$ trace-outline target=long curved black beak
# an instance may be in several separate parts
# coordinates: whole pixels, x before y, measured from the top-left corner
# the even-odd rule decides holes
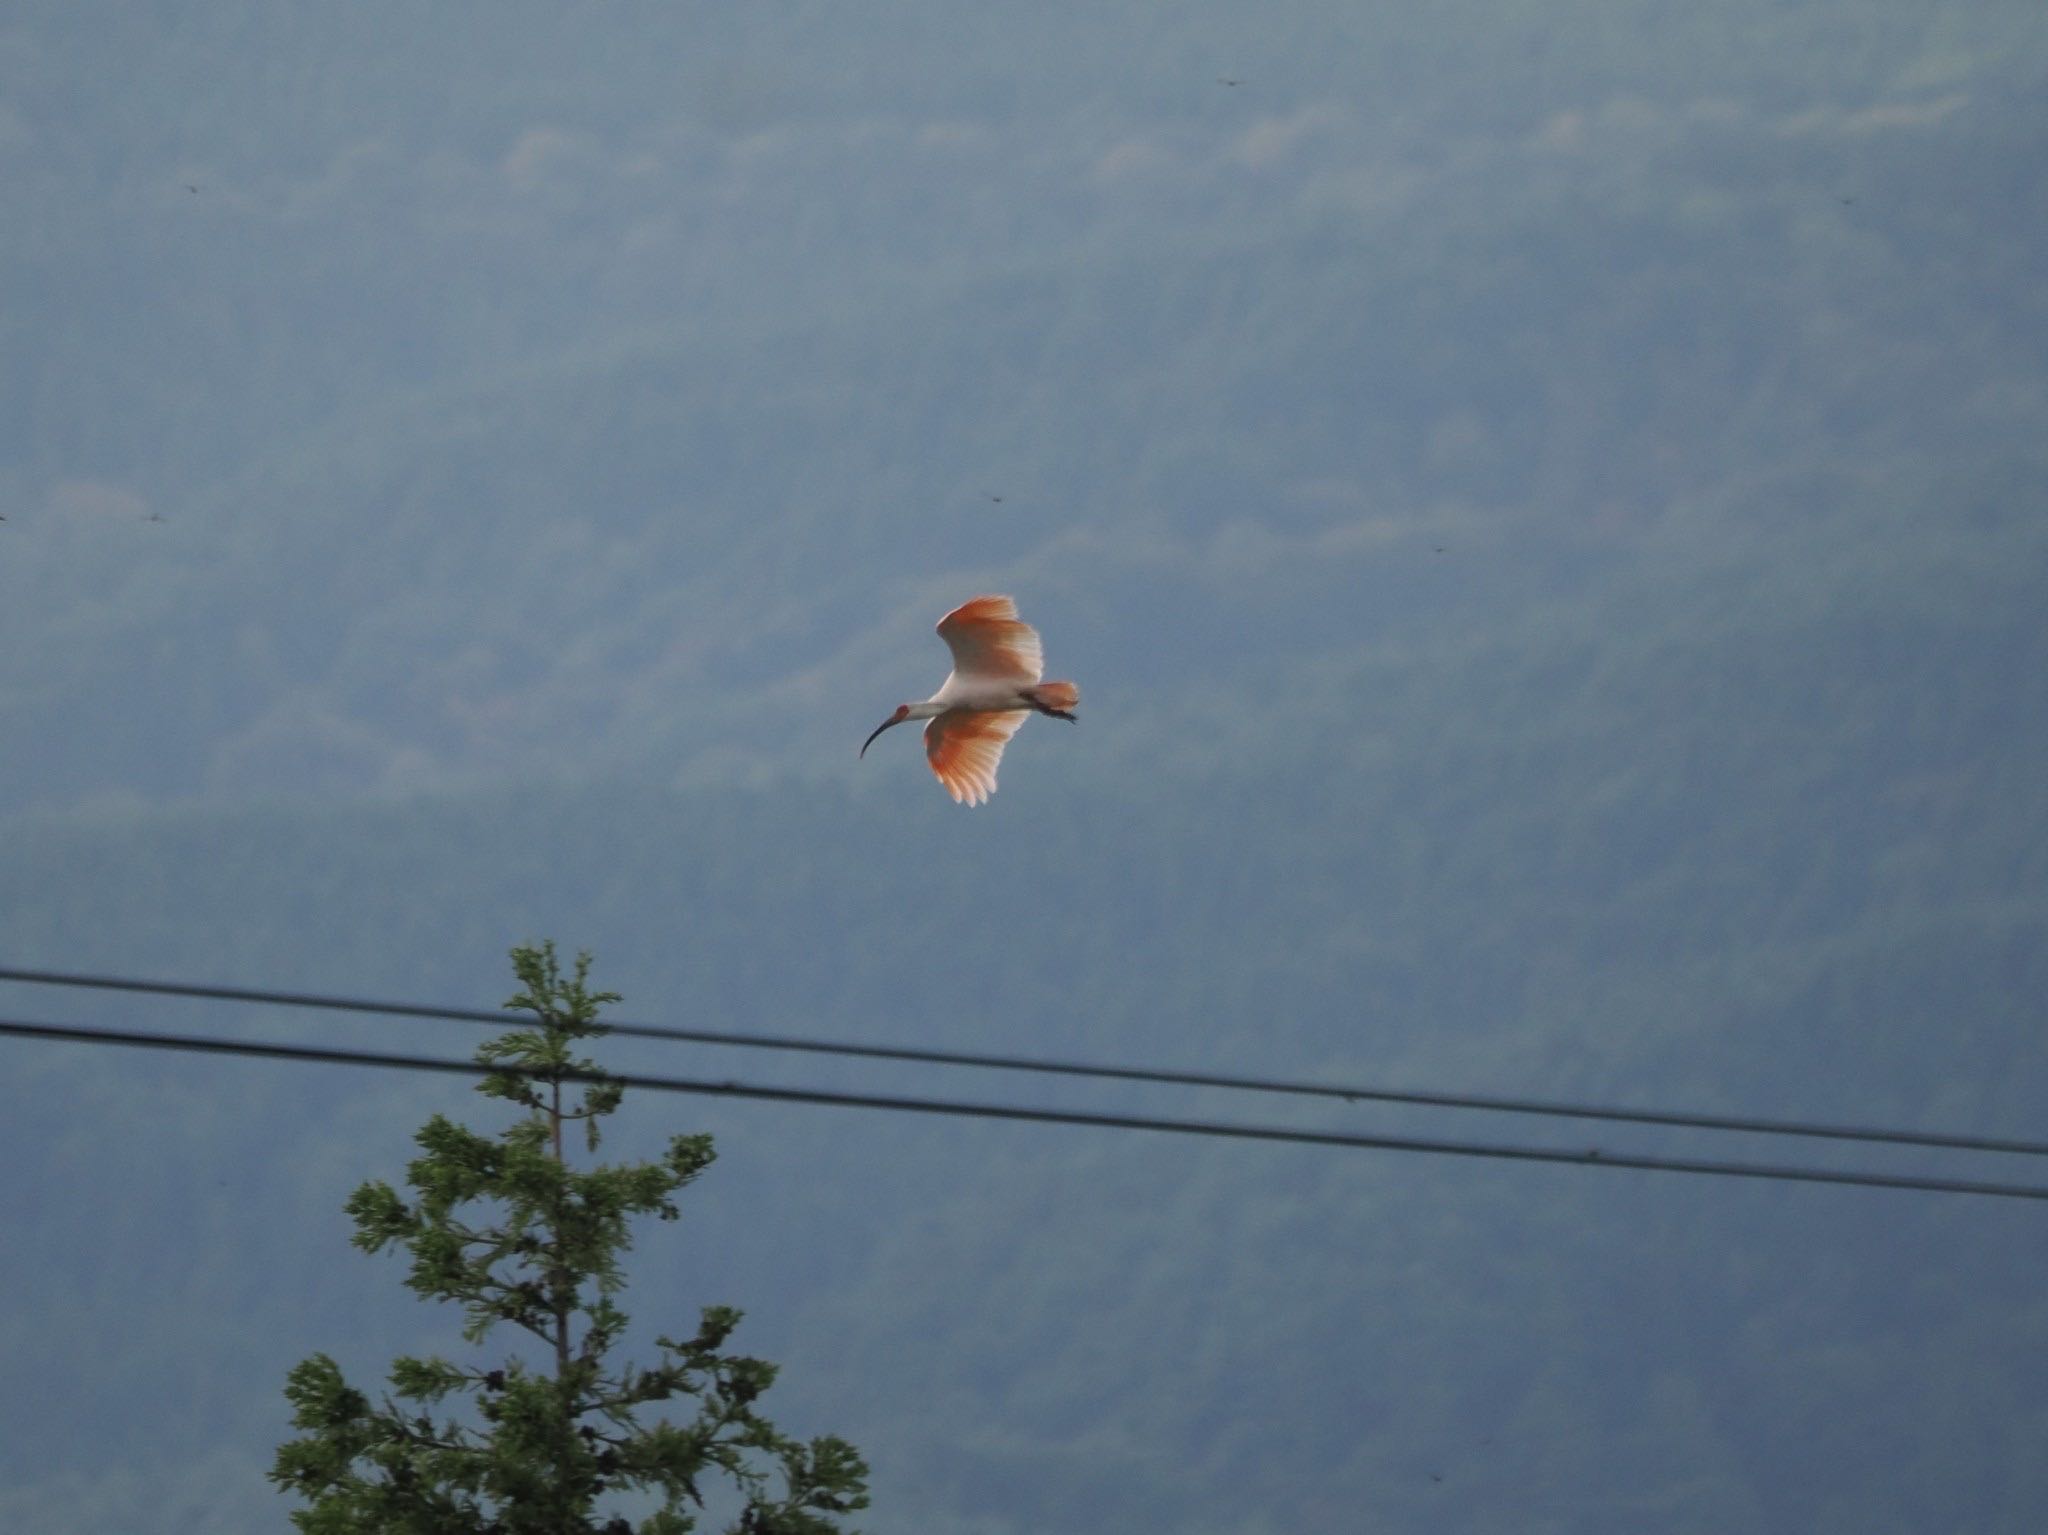
[[[893,726],[903,722],[901,717],[893,716],[886,720],[867,738],[860,750],[859,757],[863,757],[866,749],[882,733]]]

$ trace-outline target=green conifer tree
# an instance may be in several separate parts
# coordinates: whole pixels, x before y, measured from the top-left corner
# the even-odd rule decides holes
[[[380,1401],[350,1386],[332,1358],[316,1353],[290,1371],[286,1391],[300,1436],[280,1445],[270,1478],[308,1504],[290,1517],[308,1535],[682,1535],[706,1515],[705,1483],[737,1535],[827,1535],[840,1529],[834,1516],[867,1507],[865,1463],[851,1445],[829,1435],[803,1444],[780,1433],[755,1407],[777,1373],[772,1363],[720,1352],[741,1318],[733,1307],[706,1307],[692,1337],[658,1337],[659,1362],[641,1369],[609,1358],[629,1320],[616,1303],[633,1216],[677,1217],[673,1196],[714,1160],[710,1136],[676,1136],[660,1162],[576,1168],[564,1148],[564,1128],[580,1123],[590,1153],[599,1145],[599,1120],[618,1109],[623,1090],[574,1053],[576,1042],[604,1033],[596,1015],[616,994],[587,989],[588,954],[564,978],[551,943],[512,951],[522,990],[505,1005],[533,1013],[533,1023],[480,1046],[481,1091],[527,1110],[493,1139],[434,1115],[415,1137],[423,1153],[408,1166],[409,1198],[373,1180],[348,1200],[357,1246],[372,1254],[397,1244],[412,1255],[408,1285],[424,1298],[461,1304],[472,1346],[509,1323],[519,1350],[471,1367],[436,1358],[397,1358]],[[666,1404],[695,1401],[695,1419],[678,1422]],[[637,1523],[607,1509],[607,1501],[636,1511]]]

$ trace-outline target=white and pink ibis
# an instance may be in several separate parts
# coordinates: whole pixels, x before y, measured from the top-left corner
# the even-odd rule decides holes
[[[1080,691],[1069,681],[1043,682],[1042,645],[1037,631],[1019,619],[1017,607],[1008,595],[977,595],[940,619],[936,631],[950,649],[954,667],[937,692],[927,701],[903,704],[868,737],[859,755],[885,730],[909,720],[929,720],[923,735],[931,770],[956,802],[974,806],[983,802],[997,790],[997,769],[1005,746],[1032,711],[1072,722]]]

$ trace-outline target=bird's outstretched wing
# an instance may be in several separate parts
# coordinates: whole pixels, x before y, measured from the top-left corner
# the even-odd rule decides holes
[[[936,630],[952,652],[954,676],[1036,684],[1043,676],[1042,646],[1037,631],[1019,619],[1015,603],[1009,596],[983,595],[971,599],[942,618]]]
[[[950,709],[930,720],[924,731],[925,748],[932,771],[956,802],[975,806],[987,800],[997,789],[997,769],[1005,746],[1029,715],[1027,710],[992,712]]]

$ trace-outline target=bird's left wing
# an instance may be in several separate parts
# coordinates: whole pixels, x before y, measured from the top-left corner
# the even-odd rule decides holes
[[[983,595],[971,599],[939,620],[937,632],[951,650],[955,676],[1036,684],[1043,676],[1042,644],[1036,630],[1020,620],[1015,603],[1009,596]]]
[[[997,769],[1005,746],[1029,715],[1029,710],[990,712],[951,709],[931,719],[924,732],[925,747],[932,771],[956,802],[974,806],[987,800],[997,789]]]

